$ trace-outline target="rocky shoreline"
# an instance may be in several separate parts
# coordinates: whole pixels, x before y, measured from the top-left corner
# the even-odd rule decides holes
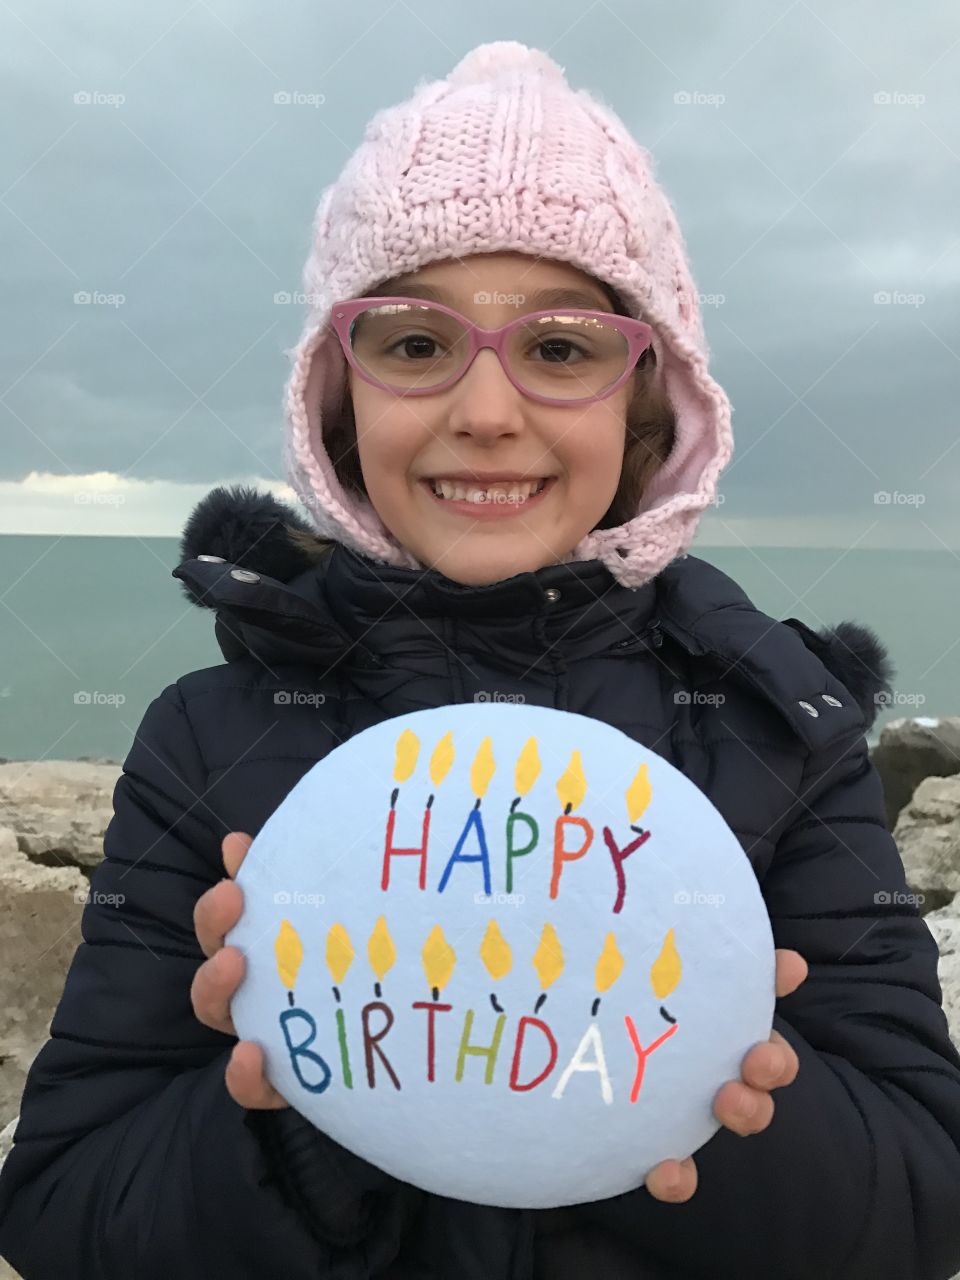
[[[90,873],[102,858],[103,834],[112,814],[113,792],[122,764],[101,758],[72,761],[0,761],[0,1101],[0,1162],[9,1148],[27,1069],[49,1033],[50,1022],[62,991],[67,968],[80,940],[80,916],[88,894]],[[896,719],[885,725],[870,754],[883,783],[888,819],[904,861],[910,893],[939,946],[943,1001],[954,1041],[960,1046],[960,717]],[[14,1275],[0,1259],[0,1277]]]

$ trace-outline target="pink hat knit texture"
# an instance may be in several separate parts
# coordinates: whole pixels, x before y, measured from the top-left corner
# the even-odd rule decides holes
[[[418,84],[410,101],[377,112],[338,178],[323,191],[314,219],[312,248],[302,278],[311,309],[298,344],[289,354],[293,366],[286,387],[284,460],[287,476],[319,532],[381,562],[412,569],[425,567],[388,532],[370,502],[343,490],[323,441],[323,423],[341,404],[347,367],[329,321],[333,302],[362,295],[377,283],[436,261],[478,253],[513,251],[567,262],[617,289],[631,314],[652,324],[657,361],[676,417],[676,445],[645,491],[642,507],[625,525],[586,534],[565,561],[601,560],[624,586],[640,587],[691,545],[702,510],[715,499],[717,480],[732,454],[731,407],[723,390],[708,374],[708,351],[684,242],[672,205],[654,181],[652,156],[636,143],[614,112],[583,91],[569,88],[562,69],[544,52],[509,41],[481,45],[463,57],[446,80]]]

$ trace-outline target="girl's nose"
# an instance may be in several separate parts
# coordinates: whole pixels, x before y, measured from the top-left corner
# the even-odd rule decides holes
[[[447,418],[451,429],[481,435],[493,435],[522,430],[526,403],[525,397],[511,382],[503,368],[495,351],[484,349],[477,353],[471,365],[463,376],[449,391],[450,403]]]

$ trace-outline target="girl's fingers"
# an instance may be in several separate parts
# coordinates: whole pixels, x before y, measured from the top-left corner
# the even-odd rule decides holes
[[[251,1041],[237,1041],[226,1068],[225,1079],[228,1091],[238,1104],[248,1109],[284,1109],[290,1105],[266,1079],[263,1072],[263,1055],[259,1045]]]
[[[228,875],[234,879],[253,840],[252,836],[244,832],[230,832],[223,840],[221,846],[224,865]]]
[[[669,1202],[682,1202],[689,1199],[697,1189],[698,1177],[696,1166],[693,1157],[688,1157],[682,1161],[671,1159],[663,1161],[654,1167],[646,1177],[645,1186],[656,1199]]]
[[[740,1136],[747,1136],[763,1131],[770,1123],[774,1113],[774,1102],[768,1091],[755,1089],[736,1081],[728,1081],[717,1093],[714,1103],[714,1113],[723,1125]]]
[[[191,986],[191,999],[195,1015],[201,1023],[223,1033],[235,1036],[236,1032],[230,1012],[230,1001],[243,976],[245,965],[243,954],[236,948],[227,946],[220,949],[213,958],[203,963],[196,971]]]
[[[793,1082],[799,1072],[799,1059],[792,1045],[778,1032],[774,1029],[768,1041],[757,1044],[744,1056],[741,1069],[742,1080],[748,1085],[767,1090],[784,1086]]]
[[[223,839],[221,848],[225,868],[230,879],[218,883],[201,895],[194,906],[193,915],[194,928],[201,948],[207,958],[211,958],[223,945],[225,935],[239,920],[243,907],[243,891],[234,883],[234,879],[252,842],[252,837],[247,833],[231,832]]]
[[[243,909],[243,890],[231,880],[224,880],[202,894],[194,904],[193,921],[198,942],[205,956],[209,959],[223,947],[225,934],[238,922]]]
[[[808,975],[808,967],[807,963],[800,953],[792,949],[778,948],[775,952],[776,968],[775,989],[777,999],[791,994],[801,985]]]

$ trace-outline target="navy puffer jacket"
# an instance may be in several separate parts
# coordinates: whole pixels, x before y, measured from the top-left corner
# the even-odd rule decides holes
[[[125,761],[92,890],[124,896],[118,909],[93,893],[49,1038],[30,1069],[14,1146],[0,1176],[0,1251],[27,1280],[211,1280],[279,1276],[287,1280],[560,1280],[592,1274],[611,1280],[726,1277],[743,1280],[944,1280],[960,1267],[960,1057],[947,1036],[933,936],[911,903],[864,734],[891,669],[877,637],[852,622],[819,632],[763,615],[729,577],[694,555],[679,558],[638,591],[622,587],[599,562],[556,565],[481,587],[459,586],[437,573],[379,566],[341,545],[313,558],[286,536],[300,518],[265,495],[215,489],[191,517],[176,574],[193,600],[214,610],[224,663],[186,675],[152,701]],[[809,978],[777,1006],[775,1025],[799,1053],[799,1078],[775,1093],[775,1117],[765,1132],[744,1139],[722,1128],[696,1155],[700,1187],[686,1204],[659,1203],[642,1187],[615,1198],[558,1211],[494,1210],[423,1193],[380,1172],[305,1123],[295,1111],[247,1113],[227,1095],[223,1071],[233,1041],[195,1020],[188,991],[202,956],[191,919],[197,898],[222,876],[220,839],[232,829],[255,833],[306,771],[344,739],[383,719],[496,691],[607,721],[661,755],[701,787],[736,833],[762,888],[777,946],[797,949],[809,963]],[[323,693],[326,701],[295,699],[278,709],[275,692]]]

